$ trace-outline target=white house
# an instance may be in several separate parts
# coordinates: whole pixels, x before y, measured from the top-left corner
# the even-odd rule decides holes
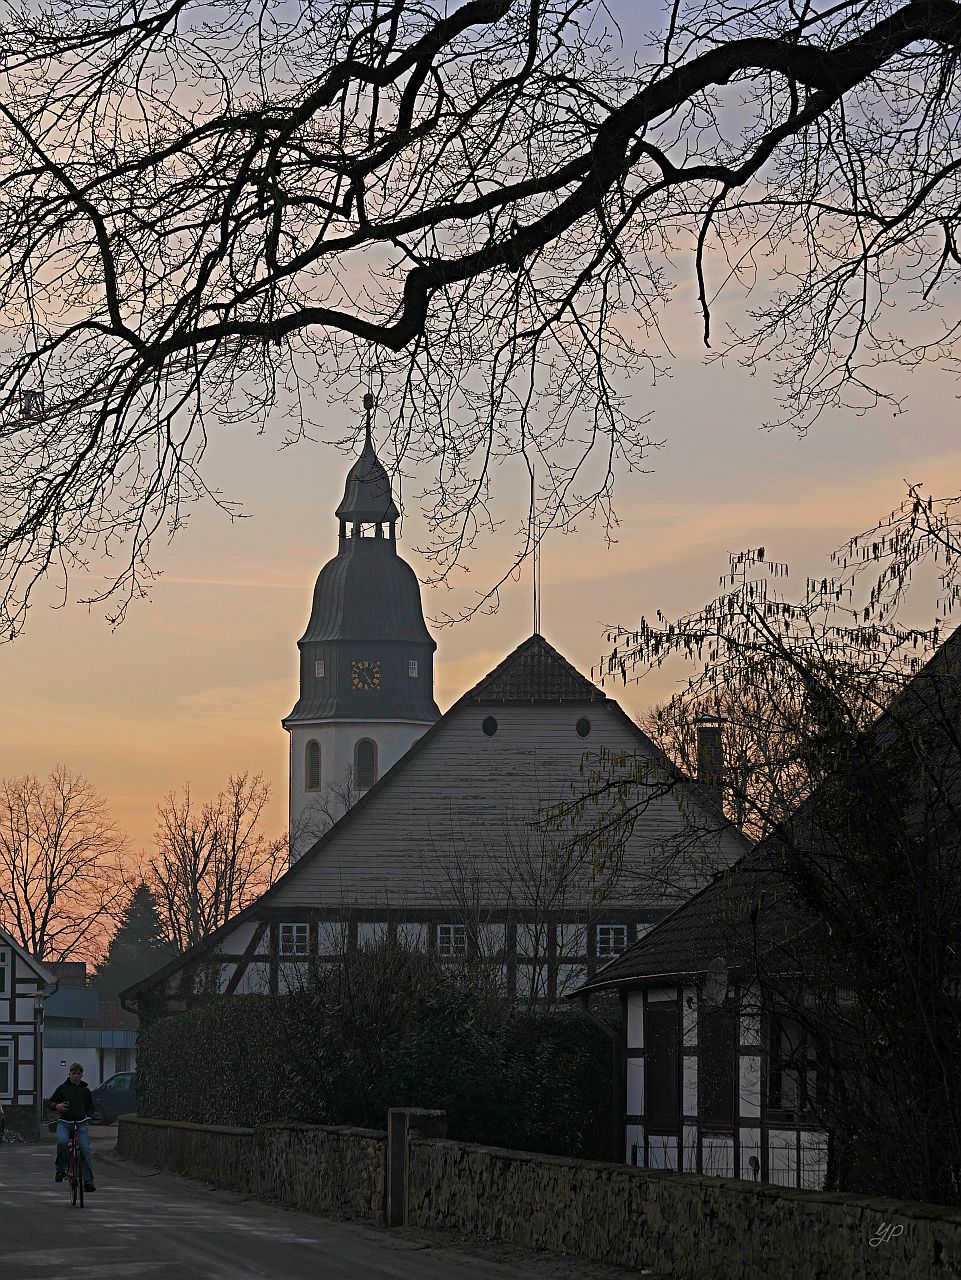
[[[57,984],[46,968],[28,954],[5,929],[0,928],[0,1104],[3,1108],[7,1126],[25,1136],[36,1136],[39,1130],[42,1101],[42,1081],[44,1000],[55,992]]]
[[[121,994],[147,1017],[222,993],[279,992],[300,981],[306,967],[383,936],[403,938],[452,961],[477,956],[495,966],[508,990],[521,999],[557,998],[633,942],[747,847],[744,838],[725,820],[712,791],[679,773],[623,710],[565,660],[543,637],[534,634],[455,703],[262,897],[199,946]],[[590,803],[576,803],[588,788],[596,793]],[[626,823],[623,801],[634,811]]]

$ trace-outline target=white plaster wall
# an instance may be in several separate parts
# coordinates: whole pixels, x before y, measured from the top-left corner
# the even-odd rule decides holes
[[[682,1070],[682,1115],[687,1116],[696,1116],[698,1112],[697,1100],[698,1096],[698,1060],[696,1054],[688,1054],[683,1057]]]
[[[627,1093],[626,1112],[630,1115],[643,1115],[645,1110],[644,1087],[644,1058],[628,1058],[626,1066],[626,1089]]]
[[[752,1156],[760,1162],[761,1154],[760,1146],[761,1132],[759,1128],[741,1128],[738,1133],[739,1145],[739,1175],[742,1179],[753,1180],[754,1176],[749,1163]]]
[[[627,998],[627,1048],[644,1048],[643,1021],[644,1004],[641,991],[630,992]]]
[[[245,922],[223,938],[220,942],[219,949],[222,953],[234,955],[242,955],[252,939],[259,924],[259,920]]]
[[[430,723],[394,721],[338,721],[314,724],[297,723],[290,727],[289,788],[289,829],[291,833],[291,863],[304,854],[317,840],[322,819],[311,816],[311,810],[324,800],[330,805],[335,821],[346,810],[340,796],[348,779],[353,777],[354,751],[358,740],[369,738],[376,742],[378,749],[378,777],[383,776],[430,727]],[[321,749],[321,792],[306,791],[306,744],[316,739]],[[353,789],[351,804],[364,793]]]
[[[703,1136],[702,1141],[702,1170],[705,1175],[730,1178],[734,1176],[734,1148],[733,1139],[719,1136]]]
[[[84,1080],[92,1090],[101,1083],[98,1049],[94,1048],[45,1048],[43,1054],[43,1095],[48,1098],[58,1085],[67,1079],[69,1064],[75,1061],[81,1063],[84,1069]],[[68,1065],[61,1065],[62,1061]]]
[[[683,1172],[695,1173],[697,1169],[697,1151],[698,1133],[697,1126],[683,1126]]]
[[[739,1099],[738,1114],[742,1117],[760,1117],[761,1083],[760,1057],[756,1055],[741,1055],[739,1067]]]

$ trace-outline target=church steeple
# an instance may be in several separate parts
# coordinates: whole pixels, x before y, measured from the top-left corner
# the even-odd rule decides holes
[[[323,831],[316,821],[307,821],[311,811],[334,817],[394,763],[440,715],[433,697],[433,656],[436,645],[426,626],[416,574],[397,553],[395,527],[399,516],[387,471],[377,457],[372,436],[374,400],[365,395],[365,437],[362,452],[348,472],[343,498],[335,513],[339,523],[338,554],[319,571],[308,625],[300,641],[300,697],[283,723],[291,738],[290,777],[291,857],[300,856]]]
[[[364,397],[365,419],[365,441],[361,454],[348,473],[343,498],[335,513],[340,522],[340,539],[342,545],[349,536],[358,537],[364,525],[373,525],[377,531],[375,536],[382,537],[382,525],[388,524],[390,540],[394,541],[394,529],[400,513],[393,500],[389,476],[377,457],[372,440],[372,421],[375,404],[373,394],[369,392]]]

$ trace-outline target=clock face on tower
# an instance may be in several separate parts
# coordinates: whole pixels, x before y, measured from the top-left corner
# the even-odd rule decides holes
[[[381,662],[374,660],[354,660],[351,665],[352,685],[355,690],[372,690],[381,688]]]

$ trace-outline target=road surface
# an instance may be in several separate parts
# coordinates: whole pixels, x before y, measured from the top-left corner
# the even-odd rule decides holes
[[[204,1184],[101,1158],[115,1140],[109,1132],[94,1141],[94,1160],[98,1191],[88,1196],[84,1210],[70,1206],[68,1187],[54,1183],[52,1146],[4,1144],[0,1149],[0,1272],[4,1280],[48,1280],[53,1275],[86,1280],[280,1280],[528,1280],[535,1276],[572,1277],[641,1275],[561,1260],[504,1256],[447,1247],[442,1238],[427,1238],[297,1213],[211,1189]]]

